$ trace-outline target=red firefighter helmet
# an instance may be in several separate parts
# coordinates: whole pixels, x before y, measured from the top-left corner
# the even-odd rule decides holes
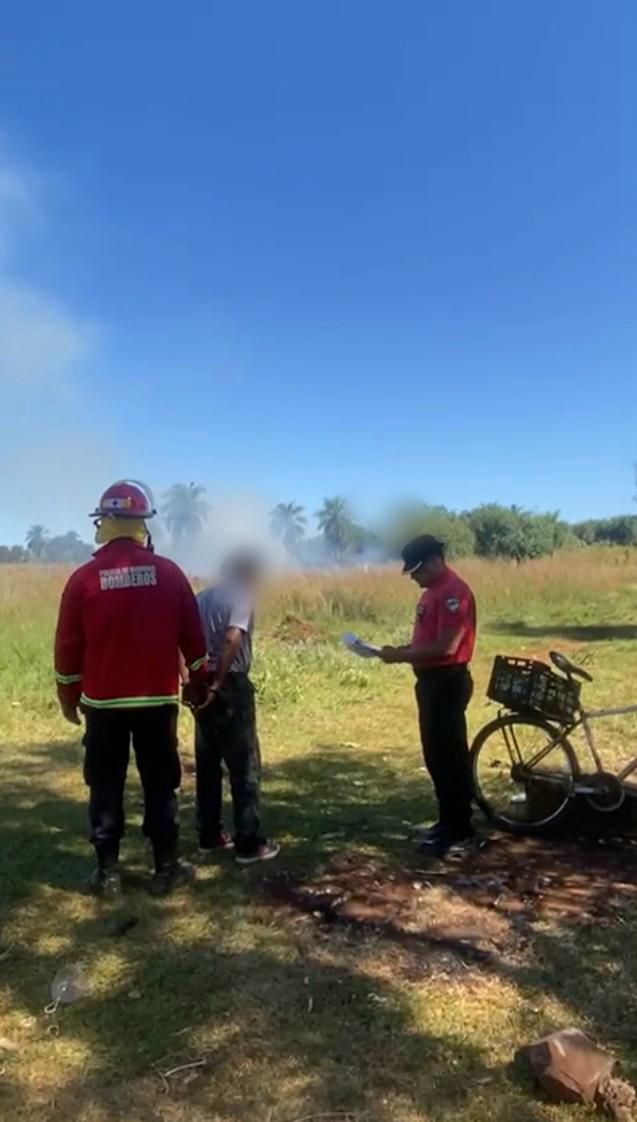
[[[157,513],[155,509],[152,494],[149,488],[139,481],[131,480],[121,480],[112,484],[102,495],[96,509],[91,513],[90,518],[116,518],[147,519],[153,517]]]

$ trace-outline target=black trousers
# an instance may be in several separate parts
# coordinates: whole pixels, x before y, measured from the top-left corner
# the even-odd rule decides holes
[[[467,736],[466,712],[474,687],[467,666],[453,666],[417,672],[416,692],[421,738],[425,763],[434,785],[439,806],[439,820],[453,832],[463,837],[470,828],[471,819],[472,783]]]
[[[102,865],[113,864],[118,858],[120,841],[125,831],[124,792],[132,742],[144,794],[145,809],[143,831],[152,843],[156,864],[160,865],[176,856],[179,831],[178,806],[176,792],[180,785],[181,775],[177,736],[177,707],[173,705],[155,707],[98,709],[87,707],[85,711],[86,724],[84,777],[90,791],[89,809],[90,837]]]
[[[231,672],[210,706],[197,715],[195,741],[196,771],[197,819],[200,843],[203,847],[212,846],[222,827],[222,762],[229,772],[233,806],[236,850],[239,854],[247,855],[255,851],[262,841],[260,818],[260,753],[257,733],[254,687],[246,674]]]

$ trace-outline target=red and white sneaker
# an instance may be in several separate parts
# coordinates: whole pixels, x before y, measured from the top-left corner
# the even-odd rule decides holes
[[[244,866],[271,860],[277,857],[281,848],[279,844],[273,842],[263,841],[255,851],[249,854],[237,854],[235,859],[238,864]]]
[[[217,836],[213,839],[211,843],[200,843],[199,848],[199,853],[203,856],[210,855],[219,850],[234,850],[234,842],[231,836],[225,830],[221,830]]]

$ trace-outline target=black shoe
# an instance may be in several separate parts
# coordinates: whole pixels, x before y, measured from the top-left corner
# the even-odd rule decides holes
[[[161,865],[156,869],[151,882],[150,891],[153,896],[166,896],[179,887],[193,882],[195,878],[195,871],[193,866],[185,862],[174,860]]]
[[[459,859],[475,852],[477,847],[476,835],[472,831],[461,837],[457,837],[451,841],[443,855],[447,858],[454,858]]]
[[[429,843],[441,836],[447,829],[443,823],[439,821],[434,824],[429,826],[424,824],[415,826],[412,832],[413,839],[420,843]]]
[[[459,831],[444,827],[434,835],[421,842],[419,848],[421,852],[429,856],[440,857],[452,856],[459,857],[471,851],[475,845],[475,836],[472,831]]]
[[[118,898],[122,893],[122,884],[121,873],[117,865],[105,867],[98,866],[94,871],[89,880],[88,884],[89,890],[94,894],[106,898]]]

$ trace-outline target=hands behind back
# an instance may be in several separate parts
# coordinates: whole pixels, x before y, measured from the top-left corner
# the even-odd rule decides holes
[[[192,678],[183,684],[182,691],[182,703],[196,713],[206,708],[214,701],[218,691],[218,683],[213,682],[209,679],[201,681],[194,681]]]

